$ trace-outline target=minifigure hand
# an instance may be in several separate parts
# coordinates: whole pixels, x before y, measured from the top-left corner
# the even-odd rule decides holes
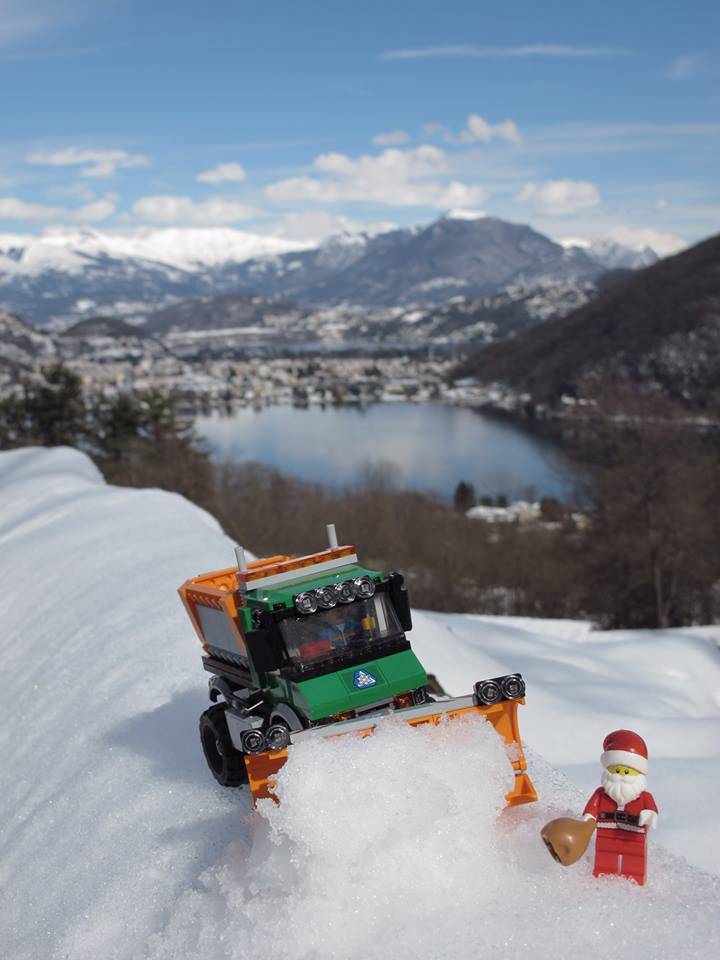
[[[648,809],[645,809],[639,815],[638,822],[641,827],[646,825],[650,828],[656,827],[658,816],[656,812]]]

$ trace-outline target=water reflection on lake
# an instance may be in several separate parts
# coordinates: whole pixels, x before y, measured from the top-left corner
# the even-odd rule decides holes
[[[384,461],[393,464],[398,484],[409,489],[433,490],[450,497],[460,479],[474,484],[478,494],[505,494],[514,498],[536,494],[572,497],[572,475],[561,452],[553,444],[506,421],[496,419],[470,409],[435,403],[385,402],[364,407],[308,407],[273,406],[257,410],[242,407],[229,416],[216,413],[196,419],[196,431],[207,440],[216,459],[256,461],[309,480],[339,486],[355,484],[366,465]]]

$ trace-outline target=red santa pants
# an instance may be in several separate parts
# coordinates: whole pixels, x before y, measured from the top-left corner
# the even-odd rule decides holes
[[[631,878],[641,886],[645,883],[647,870],[646,851],[646,831],[639,832],[626,830],[617,826],[607,827],[598,825],[596,836],[594,876],[615,875]]]

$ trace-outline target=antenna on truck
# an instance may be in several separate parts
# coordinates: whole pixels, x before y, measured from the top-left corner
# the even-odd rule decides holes
[[[335,525],[331,523],[326,525],[327,535],[328,536],[329,548],[333,550],[338,548],[338,541],[336,532]]]
[[[238,565],[239,573],[248,571],[245,553],[244,548],[239,545],[235,547],[235,553]]]

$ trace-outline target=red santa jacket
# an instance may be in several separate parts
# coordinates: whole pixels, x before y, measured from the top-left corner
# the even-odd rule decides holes
[[[591,814],[597,821],[598,828],[621,829],[638,833],[647,833],[647,825],[640,827],[636,821],[643,809],[658,812],[653,796],[648,791],[643,791],[633,800],[621,807],[608,795],[602,787],[598,787],[589,800],[584,810],[584,814]]]

